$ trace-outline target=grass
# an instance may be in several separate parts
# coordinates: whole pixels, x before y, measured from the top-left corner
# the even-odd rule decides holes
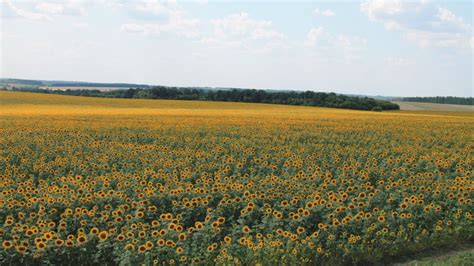
[[[404,258],[393,265],[400,266],[442,266],[446,265],[455,266],[464,266],[473,265],[474,259],[474,244],[470,243],[471,244],[460,244],[452,246],[449,248],[446,247],[435,249],[430,250],[422,253],[418,253]]]

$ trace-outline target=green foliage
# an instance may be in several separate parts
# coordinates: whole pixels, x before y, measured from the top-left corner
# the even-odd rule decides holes
[[[434,103],[445,104],[449,104],[470,105],[474,105],[474,98],[472,97],[454,97],[450,96],[446,97],[439,96],[435,97],[408,97],[400,99],[403,101],[414,102]]]
[[[115,98],[165,99],[180,100],[193,100],[212,101],[235,102],[262,103],[274,104],[297,105],[325,107],[349,109],[362,110],[400,110],[399,106],[388,101],[378,100],[366,97],[357,97],[342,95],[334,93],[328,93],[308,91],[303,92],[289,91],[270,91],[250,89],[207,90],[196,88],[166,87],[164,86],[158,86],[151,88],[140,88],[120,89],[108,91],[103,91],[95,89],[61,90],[56,90],[33,88],[27,89],[23,88],[19,90],[34,92],[80,96]]]

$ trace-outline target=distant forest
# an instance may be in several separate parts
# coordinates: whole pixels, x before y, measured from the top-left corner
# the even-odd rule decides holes
[[[67,95],[96,97],[119,98],[158,99],[191,100],[216,101],[233,102],[263,103],[274,104],[299,105],[362,110],[382,111],[383,110],[398,110],[401,108],[396,104],[382,100],[378,100],[366,97],[358,97],[342,95],[334,93],[328,93],[308,91],[303,92],[289,91],[270,91],[251,89],[208,90],[195,88],[169,87],[162,86],[157,86],[149,88],[139,88],[121,89],[105,91],[96,89],[60,90],[56,90],[36,88],[11,88],[14,90]]]
[[[438,96],[439,97],[406,97],[401,99],[402,101],[415,102],[433,103],[446,104],[471,105],[474,105],[474,98],[472,97],[454,97],[450,96],[446,97],[442,97]]]
[[[133,87],[142,88],[148,88],[152,86],[144,84],[122,83],[103,83],[95,82],[61,81],[49,81],[39,80],[17,79],[7,79],[9,78],[4,79],[0,78],[0,84],[7,85],[15,84],[12,86],[19,85],[22,87],[37,88],[42,86],[61,87],[106,87],[123,88],[125,89]]]

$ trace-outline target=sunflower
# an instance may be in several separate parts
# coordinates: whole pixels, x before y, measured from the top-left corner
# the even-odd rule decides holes
[[[145,231],[141,231],[138,233],[138,237],[141,238],[145,238],[147,235]]]
[[[134,245],[129,243],[130,244],[125,245],[124,249],[127,250],[132,251],[136,248],[135,247]]]
[[[37,244],[36,242],[36,247],[40,250],[44,250],[46,248],[46,244],[43,242],[38,242]]]
[[[60,239],[56,239],[55,242],[54,241],[56,247],[60,247],[64,244],[64,240]]]
[[[50,232],[48,232],[44,234],[44,238],[47,240],[52,240],[53,238],[53,234]]]
[[[378,217],[378,221],[380,222],[384,222],[385,220],[385,216],[381,215]]]
[[[74,246],[74,241],[70,239],[66,240],[66,246],[68,247],[70,247]]]
[[[147,250],[151,250],[154,246],[154,245],[151,241],[147,241],[145,244]]]
[[[305,231],[306,230],[302,227],[298,227],[296,232],[298,233],[296,234],[303,234]]]
[[[160,246],[164,246],[166,243],[167,242],[163,239],[159,239],[159,241],[158,239],[156,243]]]
[[[2,245],[4,249],[8,249],[12,247],[13,245],[11,241],[6,240],[2,242]]]
[[[168,230],[175,230],[176,228],[176,224],[172,223],[171,222],[168,226]]]
[[[284,216],[283,215],[281,212],[275,211],[274,214],[275,218],[280,219]]]
[[[87,241],[87,237],[84,235],[82,234],[78,236],[77,239],[78,244],[82,244],[86,242]]]
[[[103,241],[107,240],[108,236],[108,232],[106,231],[101,231],[98,235],[99,239],[102,241]]]
[[[144,245],[140,245],[138,248],[138,252],[140,253],[144,253],[147,249],[148,248]]]
[[[26,230],[25,235],[29,237],[33,235],[34,233],[34,231],[30,229],[28,230]]]
[[[27,247],[23,245],[20,245],[15,247],[17,252],[20,253],[24,253],[27,249]]]

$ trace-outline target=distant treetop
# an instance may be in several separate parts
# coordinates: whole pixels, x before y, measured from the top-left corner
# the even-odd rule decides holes
[[[468,105],[474,105],[474,98],[472,97],[461,97],[445,96],[447,97],[442,96],[439,96],[435,97],[406,97],[401,99],[402,101],[413,102],[437,103],[442,104],[449,104]]]
[[[23,87],[11,89],[25,91],[56,94],[97,97],[118,98],[160,99],[216,101],[233,102],[265,103],[270,104],[300,105],[362,110],[372,110],[376,111],[387,110],[399,110],[400,108],[397,104],[383,100],[378,100],[371,98],[350,96],[333,93],[329,93],[309,91],[302,92],[292,91],[270,91],[251,89],[205,89],[190,87],[177,87],[156,86],[149,88],[136,88],[109,90],[108,91],[93,89],[76,89],[56,90],[33,87],[27,88]]]

